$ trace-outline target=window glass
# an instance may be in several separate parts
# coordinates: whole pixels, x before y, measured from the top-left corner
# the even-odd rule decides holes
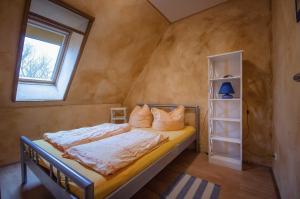
[[[61,54],[63,50],[63,46],[65,38],[65,33],[56,32],[52,29],[48,29],[44,27],[40,27],[29,23],[26,32],[25,38],[22,55],[19,77],[21,81],[36,81],[43,82],[41,81],[50,82],[55,82],[56,76],[59,70],[61,58],[62,58]]]
[[[53,74],[58,56],[60,48],[60,46],[30,38],[29,37],[25,37],[24,47],[23,48],[21,65],[19,78],[24,79],[40,80],[53,81]]]

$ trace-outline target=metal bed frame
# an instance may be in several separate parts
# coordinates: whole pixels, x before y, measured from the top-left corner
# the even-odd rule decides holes
[[[21,165],[22,185],[26,184],[27,180],[27,167],[29,167],[32,171],[55,197],[56,198],[78,198],[70,191],[69,184],[70,180],[83,190],[83,199],[94,199],[94,183],[90,180],[71,168],[60,160],[40,147],[25,136],[21,136],[20,141],[20,157]],[[162,170],[183,151],[194,142],[196,151],[199,152],[200,130],[200,111],[199,106],[185,106],[185,110],[191,110],[195,115],[195,122],[196,134],[195,134],[183,142],[179,144],[170,151],[127,182],[114,191],[105,198],[109,199],[120,199],[129,198],[132,196]],[[168,109],[173,109],[178,106],[176,105],[147,104],[152,108],[152,107]],[[49,170],[44,169],[39,163],[41,157],[48,162],[50,166]],[[62,184],[61,178],[64,178],[64,183]],[[55,172],[56,169],[56,176]]]

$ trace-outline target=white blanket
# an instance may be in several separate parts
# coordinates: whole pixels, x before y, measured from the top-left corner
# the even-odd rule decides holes
[[[130,126],[128,123],[124,124],[119,124],[105,123],[96,126],[90,127],[81,128],[67,131],[61,131],[54,133],[45,133],[43,137],[47,141],[53,145],[53,146],[62,151],[64,151],[70,147],[95,141],[116,135],[123,133],[124,133],[130,130]]]
[[[149,132],[144,130],[135,129],[126,133],[115,136],[105,139],[85,144],[72,147],[65,151],[64,157],[74,159],[84,165],[104,175],[108,175],[113,174],[120,169],[128,165],[143,155],[157,147],[163,142],[169,138],[166,136],[161,134]]]

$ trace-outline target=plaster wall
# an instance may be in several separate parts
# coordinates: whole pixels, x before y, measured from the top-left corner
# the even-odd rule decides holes
[[[271,166],[272,144],[272,80],[271,57],[271,4],[270,0],[230,0],[226,2],[208,10],[170,25],[164,35],[142,72],[134,83],[124,102],[126,106],[133,107],[137,102],[152,103],[199,104],[201,108],[201,151],[208,151],[207,118],[207,104],[208,82],[207,71],[208,65],[207,56],[220,53],[244,49],[243,71],[244,85],[244,98],[243,105],[244,107],[243,120],[244,135],[243,139],[244,145],[244,160]]]
[[[292,80],[293,75],[300,72],[300,24],[296,23],[295,12],[295,1],[291,0],[272,0],[272,14],[273,18],[272,22],[273,42],[272,52],[273,72],[274,87],[273,92],[273,105],[274,145],[274,151],[277,155],[277,159],[273,163],[273,169],[280,192],[281,198],[285,199],[300,198],[300,128],[300,105],[299,101],[300,97],[300,84]]]

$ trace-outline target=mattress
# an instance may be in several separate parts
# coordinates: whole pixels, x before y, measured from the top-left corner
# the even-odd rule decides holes
[[[150,131],[156,133],[161,133],[165,135],[169,136],[169,141],[163,144],[154,150],[147,154],[143,156],[130,165],[119,171],[115,174],[111,176],[106,177],[96,172],[85,167],[74,160],[67,159],[62,157],[62,153],[47,142],[43,140],[39,140],[33,141],[38,145],[49,153],[53,155],[70,167],[89,179],[94,182],[94,192],[95,198],[99,199],[104,198],[118,188],[135,176],[154,162],[159,159],[170,151],[178,145],[186,140],[195,134],[195,128],[191,126],[186,126],[183,130],[175,131],[157,131],[153,129],[149,128],[141,128],[144,130]],[[81,199],[82,193],[81,189],[74,184],[70,182],[70,190],[74,193]],[[41,163],[45,167],[49,167],[49,164]]]

